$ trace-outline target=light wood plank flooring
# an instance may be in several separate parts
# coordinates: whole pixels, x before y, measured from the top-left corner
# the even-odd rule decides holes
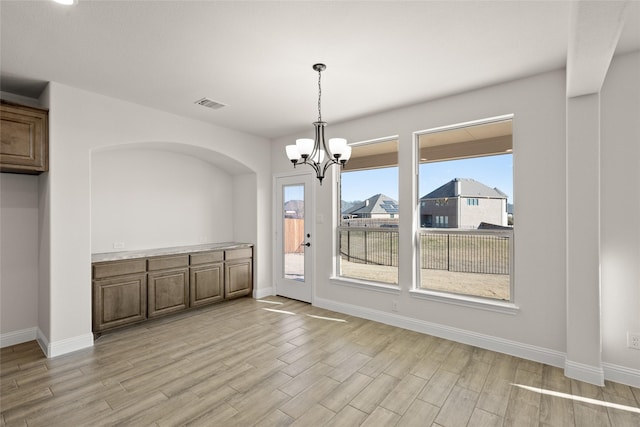
[[[193,425],[202,426],[521,426],[640,426],[640,389],[609,382],[602,388],[565,378],[561,369],[317,308],[280,297],[268,297],[269,303],[245,298],[103,335],[93,348],[46,360],[35,341],[3,349],[1,353],[1,426],[79,426],[92,425],[161,426]],[[574,400],[573,396],[584,397],[586,401]]]

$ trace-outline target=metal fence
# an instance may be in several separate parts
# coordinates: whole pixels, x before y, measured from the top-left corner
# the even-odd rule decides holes
[[[437,231],[421,231],[419,240],[420,244],[420,265],[422,269],[432,269],[471,273],[500,274],[508,275],[510,273],[512,230],[502,230],[498,231],[490,230],[457,230]]]
[[[352,262],[358,263],[391,266],[398,266],[398,232],[395,230],[386,230],[382,228],[350,227],[340,227],[340,252],[343,259]]]
[[[513,230],[467,230],[441,229],[439,230],[421,230],[419,236],[420,268],[472,273],[501,274],[510,275],[511,251]],[[398,231],[381,228],[355,227],[340,227],[340,252],[343,259],[356,263],[391,266],[398,266]]]
[[[346,218],[341,220],[341,227],[371,227],[394,228],[398,228],[399,224],[399,218]]]

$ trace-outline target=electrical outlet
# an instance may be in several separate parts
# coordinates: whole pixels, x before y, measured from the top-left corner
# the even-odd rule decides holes
[[[124,249],[125,247],[125,243],[123,242],[114,242],[113,244],[113,248],[116,249]]]
[[[397,312],[398,310],[398,302],[397,300],[393,300],[392,303],[392,311]]]
[[[634,349],[640,350],[640,333],[634,333],[628,332],[627,335],[627,344],[629,348]]]

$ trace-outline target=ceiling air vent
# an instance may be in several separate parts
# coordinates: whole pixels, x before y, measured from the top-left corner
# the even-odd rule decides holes
[[[205,97],[199,100],[195,101],[195,105],[196,104],[216,110],[226,106],[227,105],[210,99]]]

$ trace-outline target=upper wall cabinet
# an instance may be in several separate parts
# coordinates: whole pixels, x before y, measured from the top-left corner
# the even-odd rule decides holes
[[[48,111],[9,103],[3,101],[0,105],[0,139],[1,143],[0,154],[0,172],[35,174],[39,174],[48,170]]]

